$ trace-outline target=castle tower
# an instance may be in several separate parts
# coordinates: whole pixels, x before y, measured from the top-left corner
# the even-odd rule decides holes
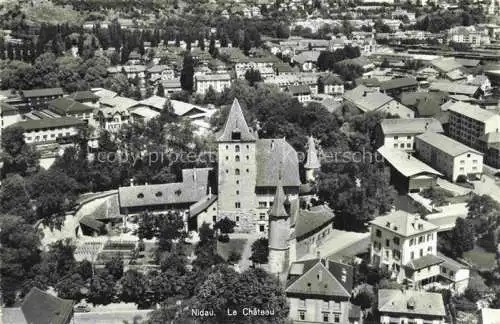
[[[280,183],[277,187],[272,207],[269,212],[269,264],[271,273],[279,275],[283,273],[287,270],[289,254],[288,240],[290,233],[290,226],[289,222],[290,212],[290,203],[287,197],[286,198],[281,183],[281,171],[280,173]]]
[[[307,149],[307,158],[306,162],[304,166],[305,170],[306,181],[309,182],[314,182],[316,179],[315,175],[316,173],[320,168],[320,164],[317,153],[316,146],[314,138],[311,135],[308,139]]]
[[[225,124],[223,131],[217,139],[218,149],[218,220],[227,217],[237,223],[236,231],[251,231],[255,229],[256,215],[256,195],[255,191],[256,183],[256,142],[257,136],[248,126],[246,122],[241,108],[236,98],[232,105]]]

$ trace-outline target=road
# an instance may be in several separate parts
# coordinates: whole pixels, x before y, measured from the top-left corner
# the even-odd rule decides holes
[[[483,173],[482,180],[472,182],[474,185],[474,193],[481,195],[485,194],[489,195],[498,202],[500,203],[500,188],[496,182],[495,181],[494,177],[491,176]]]

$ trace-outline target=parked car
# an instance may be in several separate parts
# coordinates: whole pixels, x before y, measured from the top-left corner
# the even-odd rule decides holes
[[[78,313],[86,312],[90,312],[91,309],[90,308],[88,305],[76,305],[74,308],[74,312],[80,312]]]

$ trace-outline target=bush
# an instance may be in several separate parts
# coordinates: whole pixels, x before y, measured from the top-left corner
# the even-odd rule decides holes
[[[232,263],[235,264],[233,263],[238,263],[241,259],[241,254],[233,251],[228,258],[228,262]]]
[[[456,180],[457,183],[466,183],[467,181],[467,177],[464,175],[459,175]]]
[[[230,242],[229,241],[230,239],[228,235],[226,234],[222,234],[224,235],[220,235],[218,238],[218,241],[224,243]]]

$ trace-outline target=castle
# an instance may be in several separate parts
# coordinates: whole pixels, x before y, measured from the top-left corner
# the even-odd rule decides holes
[[[258,233],[269,238],[269,266],[272,273],[281,274],[287,271],[289,264],[302,257],[315,254],[316,247],[330,235],[334,215],[327,205],[309,207],[305,209],[300,208],[300,200],[305,201],[304,195],[310,186],[302,185],[300,180],[298,155],[294,148],[284,139],[259,139],[258,134],[249,128],[237,99],[235,99],[230,109],[224,128],[217,134],[218,154],[218,180],[217,219],[229,218],[237,223],[236,230],[241,232]],[[310,138],[305,166],[306,180],[309,184],[315,182],[315,174],[320,166],[314,141]]]

